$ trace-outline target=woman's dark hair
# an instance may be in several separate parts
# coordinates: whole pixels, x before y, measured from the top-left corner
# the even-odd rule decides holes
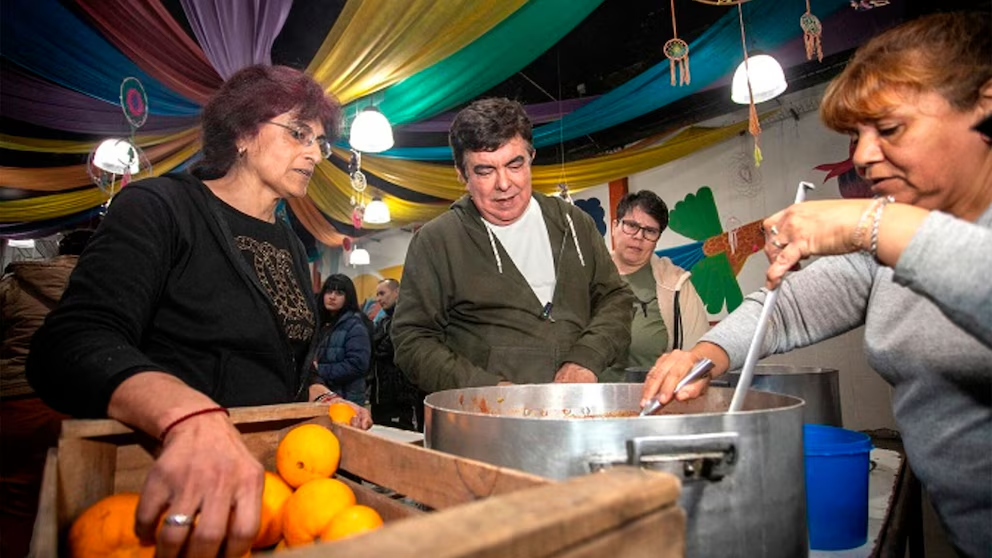
[[[639,208],[657,221],[660,231],[664,232],[667,228],[669,221],[669,211],[664,201],[652,191],[646,190],[642,190],[638,192],[626,194],[618,203],[616,209],[616,220],[618,221],[624,217],[635,208]]]
[[[449,142],[452,149],[456,167],[465,175],[464,154],[466,150],[475,152],[488,151],[495,151],[518,135],[531,147],[532,141],[532,122],[520,103],[504,98],[489,98],[473,102],[457,114],[452,123],[449,133]]]
[[[76,229],[66,233],[58,240],[58,255],[81,255],[95,231],[91,229]]]
[[[349,311],[360,312],[356,290],[353,282],[348,276],[341,274],[333,274],[325,281],[317,299],[317,304],[319,311],[320,325],[326,325],[343,313]],[[323,298],[326,293],[332,290],[337,290],[345,293],[345,302],[338,314],[333,315],[328,311],[324,305]]]
[[[202,157],[193,170],[202,179],[220,178],[228,172],[238,157],[236,141],[240,138],[257,134],[260,124],[282,113],[293,112],[296,119],[303,121],[319,121],[323,125],[328,141],[334,142],[341,130],[341,106],[333,96],[327,94],[318,83],[302,71],[284,66],[253,65],[243,68],[230,77],[204,107],[201,118]]]

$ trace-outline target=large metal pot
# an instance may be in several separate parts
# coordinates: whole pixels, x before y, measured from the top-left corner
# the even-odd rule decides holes
[[[751,389],[795,396],[805,400],[804,422],[808,423],[829,425],[839,427],[843,427],[840,398],[839,377],[836,369],[814,367],[765,364],[758,364],[755,368]],[[736,388],[740,377],[740,370],[733,370],[711,380],[711,386]],[[633,367],[625,369],[625,381],[633,383],[644,383],[648,369]]]
[[[834,369],[803,366],[760,364],[755,367],[751,389],[790,395],[803,399],[806,404],[804,410],[804,422],[809,423],[843,427],[838,371]],[[740,377],[740,370],[731,371],[712,380],[711,385],[717,386],[736,387]]]
[[[425,443],[431,448],[556,479],[586,474],[617,464],[629,464],[672,472],[684,480],[680,503],[687,513],[687,555],[703,557],[807,556],[807,540],[802,435],[802,401],[790,396],[750,390],[742,413],[727,414],[733,390],[713,387],[703,397],[687,402],[672,402],[656,416],[636,417],[642,386],[635,384],[544,384],[461,389],[433,393],[425,399]]]

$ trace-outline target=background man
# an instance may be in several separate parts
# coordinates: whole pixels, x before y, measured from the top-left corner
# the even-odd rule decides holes
[[[403,296],[398,304],[393,330],[397,364],[417,386],[428,392],[460,387],[493,385],[500,383],[594,382],[604,369],[625,354],[629,343],[632,296],[610,260],[609,253],[590,216],[557,198],[532,193],[531,166],[534,156],[530,120],[519,103],[503,99],[487,99],[472,103],[455,117],[449,136],[459,180],[465,183],[469,193],[417,232],[408,250],[403,277]]]
[[[0,449],[0,541],[0,556],[25,556],[28,551],[38,500],[44,463],[48,448],[57,445],[62,420],[69,417],[53,410],[41,400],[27,382],[25,370],[31,339],[49,312],[59,301],[81,253],[92,235],[92,230],[79,229],[65,234],[58,242],[58,256],[48,260],[15,262],[8,265],[0,282],[0,323],[2,334],[0,347]]]
[[[650,190],[625,195],[618,203],[612,228],[612,237],[614,244],[613,260],[622,277],[630,286],[635,297],[630,349],[625,358],[614,366],[603,376],[604,381],[624,381],[624,367],[651,368],[660,355],[685,346],[692,347],[710,327],[703,303],[690,280],[691,274],[672,263],[671,259],[658,257],[654,252],[661,234],[668,227],[669,213],[664,201]]]
[[[373,423],[413,431],[422,431],[424,412],[423,401],[424,395],[402,373],[394,362],[394,347],[391,336],[392,319],[400,292],[400,283],[394,279],[388,278],[377,283],[376,300],[383,311],[383,315],[375,325],[372,341],[372,371],[370,381],[370,398]]]

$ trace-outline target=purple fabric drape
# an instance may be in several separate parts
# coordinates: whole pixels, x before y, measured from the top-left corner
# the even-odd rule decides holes
[[[131,129],[119,105],[105,102],[24,73],[12,65],[4,70],[3,81],[3,101],[0,105],[0,115],[15,120],[53,129],[86,134],[127,134]],[[198,123],[199,116],[177,117],[163,116],[150,113],[147,120],[140,130],[146,133],[171,133],[190,128]]]
[[[146,0],[142,3],[129,0],[76,0],[78,5],[89,15],[93,23],[107,39],[148,73],[173,90],[192,100],[202,104],[219,88],[223,81],[207,59],[202,50],[182,29],[158,0]]]
[[[243,67],[254,64],[271,64],[271,46],[284,25],[292,4],[292,0],[181,0],[181,4],[194,33],[205,54],[219,74],[225,79]]]

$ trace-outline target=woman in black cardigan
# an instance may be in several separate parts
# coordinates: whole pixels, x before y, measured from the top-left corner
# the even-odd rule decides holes
[[[136,517],[136,531],[146,541],[157,540],[159,556],[175,556],[184,548],[188,556],[215,556],[222,547],[229,557],[247,553],[259,524],[263,471],[226,415],[226,407],[335,399],[335,395],[312,373],[316,320],[303,246],[276,210],[281,199],[304,197],[316,165],[328,155],[341,119],[340,105],[306,74],[287,67],[250,66],[232,76],[205,107],[202,117],[203,157],[192,174],[183,173],[131,183],[119,193],[78,264],[62,300],[35,337],[28,366],[29,381],[45,401],[58,410],[80,417],[113,417],[161,440],[161,451],[143,489]],[[354,425],[371,427],[368,411],[360,409]],[[155,533],[161,515],[165,525]]]

